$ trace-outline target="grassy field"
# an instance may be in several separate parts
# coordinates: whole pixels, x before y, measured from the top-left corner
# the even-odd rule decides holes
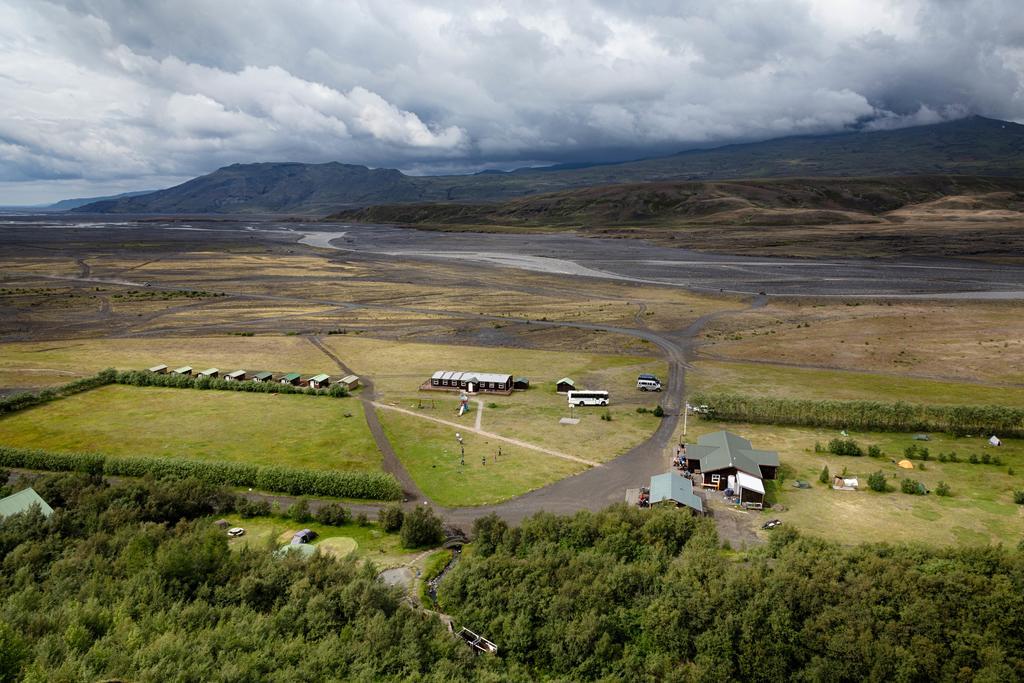
[[[360,401],[353,399],[138,387],[110,385],[0,418],[0,444],[61,451],[91,451],[116,456],[136,455],[182,457],[211,461],[236,461],[266,465],[283,464],[300,468],[357,471],[377,471],[382,460],[366,425]]]
[[[465,465],[460,465],[460,448],[455,439],[453,428],[410,416],[383,410],[378,413],[387,435],[403,464],[424,493],[440,506],[467,506],[495,503],[527,492],[581,471],[587,467],[583,464],[501,443],[501,457],[496,457],[500,443],[472,433],[463,433],[465,450]],[[486,465],[481,461],[486,456]]]
[[[213,366],[223,370],[234,369],[286,371],[314,374],[321,372],[336,373],[337,369],[329,358],[303,338],[277,335],[253,337],[229,336],[66,340],[62,341],[9,343],[0,346],[0,386],[26,386],[25,382],[54,384],[67,382],[71,378],[89,375],[108,367],[123,369],[144,369],[160,363],[175,367],[188,364],[201,369]]]
[[[924,302],[790,301],[773,301],[763,308],[718,318],[705,327],[701,352],[715,360],[765,360],[830,368],[887,373],[941,379],[959,379],[990,383],[1024,385],[1024,309],[1019,302],[977,303],[968,304]]]
[[[960,381],[933,380],[884,374],[849,371],[797,368],[766,364],[712,361],[700,361],[687,376],[688,393],[704,392],[734,393],[757,396],[829,400],[872,400],[876,401],[945,404],[993,404],[1024,407],[1024,387],[1004,387]]]
[[[660,395],[636,391],[636,376],[641,373],[654,373],[665,379],[668,368],[663,361],[640,356],[619,356],[551,351],[383,342],[369,339],[331,337],[324,342],[355,371],[372,376],[382,400],[407,408],[423,403],[437,407],[430,415],[473,425],[475,412],[457,419],[458,393],[417,390],[438,369],[460,369],[487,372],[506,372],[531,379],[531,389],[508,396],[480,396],[486,405],[482,420],[484,430],[525,441],[594,461],[606,461],[624,452],[650,435],[658,426],[657,418],[636,413],[636,407],[654,408]],[[603,409],[591,408],[575,411],[583,421],[577,426],[560,425],[558,419],[569,415],[566,397],[554,392],[555,382],[563,376],[571,376],[580,388],[606,389],[611,393],[611,422],[600,420]]]
[[[288,543],[295,531],[308,528],[319,534],[313,545],[320,548],[322,553],[343,557],[351,556],[358,561],[370,561],[380,569],[384,569],[409,563],[420,555],[422,551],[405,551],[400,544],[400,536],[396,533],[386,533],[374,522],[365,526],[354,523],[337,526],[322,525],[316,522],[298,523],[281,516],[242,518],[236,515],[225,517],[231,525],[244,528],[246,532],[242,537],[229,539],[229,545],[234,549],[249,548],[257,550],[278,548]],[[344,539],[351,539],[357,546],[350,552],[351,544]]]
[[[1024,537],[1024,506],[1013,504],[1012,491],[1024,489],[1024,440],[1005,440],[1002,448],[989,447],[982,437],[964,438],[935,435],[927,442],[914,442],[911,434],[869,433],[849,435],[864,446],[877,443],[883,449],[883,458],[847,457],[814,452],[815,441],[824,444],[840,435],[834,431],[741,424],[720,424],[700,421],[690,422],[689,439],[692,443],[700,434],[725,428],[750,439],[755,448],[778,450],[786,479],[779,486],[778,502],[785,510],[765,512],[804,532],[847,544],[882,541],[926,543],[936,545],[1001,543],[1014,546]],[[834,476],[844,471],[860,480],[861,491],[836,491],[818,482],[818,476],[825,465]],[[914,460],[915,470],[902,470],[893,461],[902,460],[904,448],[914,443],[929,447],[932,461]],[[878,469],[885,473],[894,491],[880,494],[867,489],[867,476]],[[901,493],[898,486],[904,477],[922,482],[932,493],[924,497]],[[1004,461],[1002,466],[967,463],[971,453],[980,456],[987,453]],[[939,452],[956,451],[960,463],[942,463],[935,460]],[[950,485],[952,497],[939,497],[933,493],[941,480]],[[792,484],[797,478],[811,483],[812,489],[796,489]]]

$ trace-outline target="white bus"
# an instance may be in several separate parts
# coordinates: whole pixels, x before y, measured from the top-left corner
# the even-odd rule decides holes
[[[569,404],[579,406],[589,405],[598,406],[604,406],[608,405],[609,399],[609,395],[607,391],[569,391],[567,395]]]

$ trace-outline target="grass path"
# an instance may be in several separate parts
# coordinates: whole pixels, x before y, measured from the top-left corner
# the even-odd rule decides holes
[[[593,467],[600,467],[600,463],[539,446],[523,441],[489,432],[476,428],[470,428],[459,423],[420,414],[410,410],[377,402],[373,402],[374,407],[398,412],[425,420],[453,427],[461,431],[473,432],[485,437],[506,442],[510,444],[556,457],[581,463]],[[480,413],[477,417],[479,422]]]

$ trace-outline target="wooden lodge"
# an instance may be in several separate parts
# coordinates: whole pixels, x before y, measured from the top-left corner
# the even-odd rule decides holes
[[[442,370],[434,373],[428,382],[421,386],[421,389],[447,391],[465,391],[469,393],[511,393],[513,389],[513,379],[511,374],[473,372],[446,371]]]
[[[295,386],[299,385],[301,378],[300,373],[289,373],[282,376],[279,381],[283,384],[289,384]]]
[[[232,372],[225,375],[224,379],[228,381],[244,381],[246,378],[246,372],[243,370],[237,370]]]
[[[263,372],[258,372],[253,375],[252,380],[256,382],[268,382],[273,380],[273,375],[271,372],[261,371]]]
[[[148,369],[149,372],[157,374],[165,374],[169,372],[168,366],[163,364],[159,364]]]
[[[183,366],[171,371],[171,375],[172,374],[187,376],[191,376],[193,372],[193,368],[190,366]]]
[[[212,379],[219,377],[220,371],[216,368],[209,368],[199,373],[198,372],[198,377],[202,378],[204,377]]]
[[[692,473],[701,475],[703,488],[722,490],[730,488],[743,504],[749,507],[759,507],[763,505],[765,492],[762,480],[775,480],[779,464],[777,452],[754,449],[749,441],[725,430],[699,437],[697,444],[687,444],[682,455],[682,467]]]
[[[559,393],[565,394],[576,389],[575,383],[572,379],[565,377],[556,382],[556,392]]]
[[[338,383],[345,387],[348,390],[353,390],[359,386],[360,380],[358,376],[353,374],[354,375],[347,375],[338,380]]]
[[[697,514],[704,514],[703,500],[693,491],[692,482],[676,472],[671,471],[663,474],[652,476],[650,480],[648,504],[652,506],[664,506],[685,507]]]

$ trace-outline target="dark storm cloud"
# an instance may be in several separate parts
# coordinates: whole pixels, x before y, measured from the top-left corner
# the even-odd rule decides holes
[[[853,126],[886,127],[927,123],[974,113],[1009,119],[1024,119],[1024,20],[1015,1],[897,2],[878,0],[697,0],[689,2],[586,0],[487,3],[350,0],[319,3],[91,0],[60,3],[7,0],[0,13],[0,203],[16,200],[18,192],[67,194],[66,189],[150,187],[235,162],[273,159],[338,160],[424,172],[669,152],[691,145],[839,130]]]

